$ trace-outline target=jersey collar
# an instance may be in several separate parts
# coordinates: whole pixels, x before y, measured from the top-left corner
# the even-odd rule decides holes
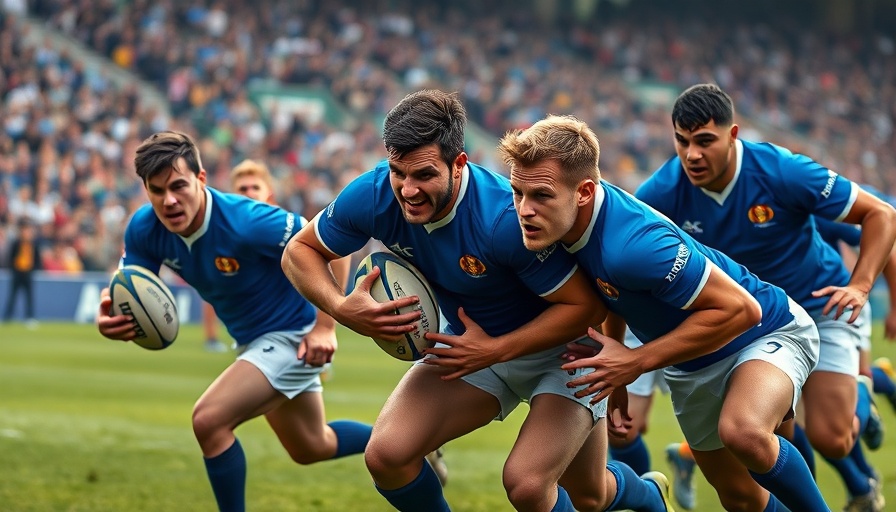
[[[601,182],[599,183],[595,190],[595,195],[593,203],[593,210],[589,224],[581,238],[572,245],[564,248],[570,253],[574,253],[583,248],[589,241],[598,217],[598,215],[605,197],[605,191]]]
[[[727,197],[729,196],[737,181],[741,172],[743,153],[743,146],[740,139],[735,139],[736,161],[736,166],[734,175],[732,179],[722,192],[718,193],[702,188],[700,190],[720,205],[723,205]]]
[[[424,224],[423,226],[427,231],[427,233],[431,233],[435,230],[446,225],[452,221],[456,214],[458,207],[465,196],[468,187],[469,179],[469,169],[467,165],[462,168],[461,182],[457,198],[450,212],[443,218],[434,222]]]
[[[202,226],[194,233],[187,237],[183,237],[179,235],[186,245],[188,249],[191,249],[192,244],[207,232],[211,216],[213,197],[208,187],[205,187],[206,201],[205,215],[204,217]]]

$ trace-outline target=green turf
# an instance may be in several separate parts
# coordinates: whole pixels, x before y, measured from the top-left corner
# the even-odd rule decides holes
[[[204,353],[198,327],[186,325],[175,345],[157,353],[101,338],[90,325],[42,324],[33,332],[17,324],[0,324],[0,511],[214,511],[214,502],[190,425],[191,405],[218,373],[232,361],[232,355]],[[263,420],[254,420],[237,430],[250,462],[247,496],[250,511],[384,511],[390,509],[372,487],[360,456],[302,467],[291,462]],[[510,511],[501,486],[501,467],[527,409],[522,407],[503,423],[495,423],[447,445],[446,455],[452,477],[445,493],[454,511]],[[342,330],[333,380],[325,384],[327,412],[330,419],[350,418],[371,422],[407,365],[384,355],[373,343]],[[658,470],[667,471],[661,448],[681,437],[668,400],[658,399],[651,421],[651,431],[646,437]],[[896,507],[896,417],[887,403],[879,403],[891,435],[879,452],[871,453],[871,459],[884,476],[887,502]],[[819,483],[834,510],[843,506],[843,487],[824,462],[819,462]],[[720,511],[716,497],[704,480],[699,479],[699,511]],[[875,353],[896,359],[896,344],[875,341]]]

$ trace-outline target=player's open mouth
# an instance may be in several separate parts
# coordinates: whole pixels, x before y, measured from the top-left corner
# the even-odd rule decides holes
[[[178,212],[180,213],[166,214],[165,217],[171,222],[178,222],[184,219],[186,215],[182,212]]]
[[[428,202],[424,199],[419,201],[415,202],[405,200],[404,203],[406,212],[413,214],[420,213]]]
[[[532,225],[528,224],[522,224],[523,231],[527,234],[535,234],[540,231],[541,231],[541,229]]]

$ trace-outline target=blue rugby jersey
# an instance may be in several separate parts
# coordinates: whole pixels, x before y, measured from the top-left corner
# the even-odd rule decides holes
[[[379,240],[392,251],[414,264],[424,275],[432,287],[452,334],[463,334],[464,327],[457,314],[459,306],[492,337],[516,330],[552,304],[542,298],[561,287],[576,270],[575,260],[555,245],[538,253],[526,250],[514,208],[510,184],[505,177],[469,162],[462,172],[459,196],[451,212],[443,219],[428,224],[412,224],[406,221],[390,184],[388,161],[383,161],[348,185],[329,206],[313,220],[317,237],[326,248],[337,255],[347,255],[361,248],[372,238]]]
[[[822,240],[815,226],[813,216],[838,221],[843,219],[852,207],[858,192],[855,184],[807,157],[772,144],[736,140],[737,160],[734,178],[724,191],[717,193],[693,186],[689,181],[677,156],[669,160],[638,188],[636,196],[662,213],[701,243],[723,252],[764,280],[782,288],[811,314],[818,315],[829,297],[812,297],[811,292],[830,285],[845,286],[850,276],[837,252]]]
[[[577,257],[579,263],[595,283],[606,306],[626,321],[631,331],[644,343],[648,343],[676,328],[694,312],[687,310],[705,286],[712,265],[732,278],[758,301],[762,309],[762,321],[740,335],[719,350],[675,366],[684,371],[692,371],[705,367],[738,351],[756,339],[778,329],[793,320],[787,296],[782,290],[761,280],[742,266],[720,252],[702,245],[654,210],[622,190],[602,181],[597,191],[591,222],[582,237],[566,249]]]
[[[204,223],[197,232],[186,238],[168,231],[148,203],[138,209],[129,222],[125,234],[125,251],[121,263],[125,265],[136,264],[157,272],[163,263],[197,290],[200,296],[214,307],[216,313],[238,344],[243,345],[266,333],[277,331],[300,330],[316,321],[317,309],[296,291],[282,271],[280,263],[282,253],[288,241],[305,223],[304,219],[288,211],[238,195],[225,193],[206,187],[206,206]]]

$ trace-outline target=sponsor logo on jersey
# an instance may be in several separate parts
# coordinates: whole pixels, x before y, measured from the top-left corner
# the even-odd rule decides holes
[[[599,278],[596,278],[596,283],[601,292],[605,294],[609,299],[613,300],[617,300],[619,297],[619,291],[613,286]]]
[[[486,267],[477,257],[470,255],[465,255],[460,258],[459,263],[460,267],[464,272],[473,277],[479,277],[486,273]]]
[[[327,218],[331,218],[333,214],[335,206],[335,200],[328,205],[326,212]]]
[[[286,222],[284,229],[283,237],[278,245],[281,247],[285,247],[287,243],[292,236],[295,226],[295,214],[291,213],[287,213]]]
[[[678,274],[684,267],[689,259],[690,253],[688,247],[684,244],[680,244],[678,247],[677,253],[672,267],[665,278],[666,281],[671,282],[676,278]]]
[[[766,224],[774,218],[774,211],[770,206],[762,204],[763,205],[755,205],[748,210],[748,217],[750,221],[757,225]]]
[[[166,258],[162,260],[162,264],[172,269],[173,270],[178,271],[182,269],[182,267],[179,262],[179,258],[170,259],[172,258]]]
[[[699,234],[704,232],[700,225],[702,221],[695,221],[685,220],[681,227],[681,229],[688,233],[693,234]]]
[[[215,264],[216,268],[226,276],[235,275],[238,271],[240,266],[238,261],[234,258],[228,257],[215,257]]]
[[[399,243],[394,243],[388,247],[391,251],[403,257],[408,258],[413,258],[412,249],[414,248],[410,247],[401,247]]]
[[[828,179],[825,186],[821,192],[821,196],[827,199],[830,195],[835,182],[838,175],[837,173],[829,169],[828,172]]]
[[[555,243],[541,250],[536,253],[537,259],[541,262],[543,262],[555,251],[557,244]]]

